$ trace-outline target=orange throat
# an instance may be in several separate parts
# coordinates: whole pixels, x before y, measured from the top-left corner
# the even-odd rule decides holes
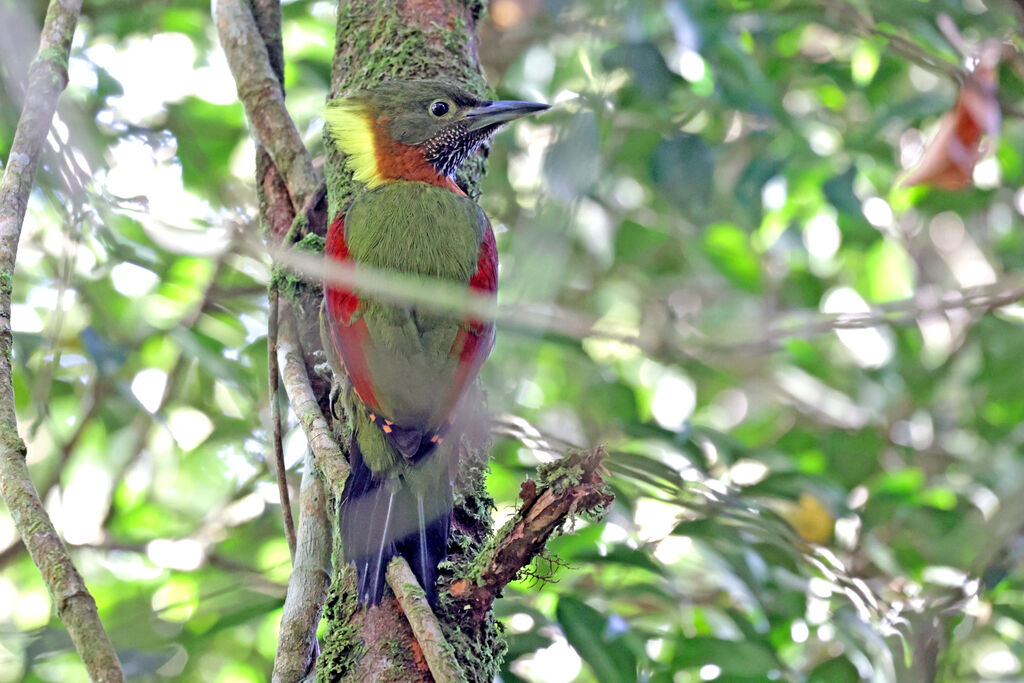
[[[440,174],[427,159],[424,152],[421,148],[396,141],[384,130],[387,119],[382,119],[374,129],[374,147],[376,155],[377,171],[385,182],[401,180],[422,182],[444,188],[462,196],[466,196],[465,192],[450,177]]]

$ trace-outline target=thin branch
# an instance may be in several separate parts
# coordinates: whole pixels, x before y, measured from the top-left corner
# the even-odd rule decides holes
[[[40,572],[57,608],[58,615],[64,624],[92,680],[110,683],[124,680],[124,674],[113,646],[99,618],[95,602],[46,513],[30,477],[26,462],[26,447],[18,432],[12,381],[12,356],[13,336],[10,324],[11,300],[18,243],[40,153],[52,121],[59,95],[66,87],[69,54],[82,0],[52,0],[49,5],[40,40],[39,50],[29,69],[26,97],[0,187],[0,490],[23,541]]]
[[[316,472],[321,472],[333,497],[340,496],[350,468],[322,413],[311,386],[303,355],[296,339],[295,324],[287,310],[279,328],[277,355],[283,383],[291,406],[306,434],[308,447],[300,497],[300,513],[299,530],[293,570],[289,580],[273,673],[274,683],[291,683],[298,680],[312,668],[317,651],[316,631],[329,586],[331,569],[331,531],[326,510],[327,494]]]
[[[761,338],[729,344],[717,344],[713,350],[730,353],[752,353],[770,351],[788,338],[809,338],[845,329],[859,329],[912,323],[922,318],[959,310],[983,313],[1012,305],[1024,298],[1024,273],[1013,273],[992,284],[943,292],[921,290],[912,298],[881,304],[866,312],[827,314],[810,311],[800,311],[784,314]]]
[[[408,620],[416,640],[420,646],[435,683],[465,683],[467,678],[450,645],[445,638],[440,624],[426,599],[426,595],[404,557],[396,556],[387,568],[387,580]]]
[[[966,72],[957,65],[928,51],[916,43],[900,35],[878,27],[872,17],[861,13],[853,4],[841,0],[827,3],[841,18],[847,20],[847,25],[865,36],[882,38],[887,41],[894,52],[914,63],[933,72],[943,75],[960,85],[966,80]]]
[[[279,299],[277,287],[272,284],[269,299],[269,310],[267,343],[268,347],[268,380],[271,409],[272,431],[272,442],[284,529],[292,559],[295,559],[296,546],[295,527],[292,514],[282,442],[282,419],[280,405],[279,371],[277,353],[279,309]]]
[[[227,557],[211,549],[211,543],[203,543],[203,561],[206,565],[223,570],[237,580],[237,587],[250,587],[264,594],[282,598],[285,586],[278,582],[268,579],[264,569],[255,568]],[[81,544],[71,546],[77,548],[87,548],[103,552],[118,551],[135,553],[141,556],[148,556],[148,543],[119,541],[107,535],[101,541]]]
[[[282,321],[278,352],[283,382],[290,404],[305,432],[316,468],[323,474],[327,483],[336,495],[340,495],[349,471],[348,463],[329,426],[320,408],[312,389],[302,354],[295,340],[293,322],[287,317]]]
[[[494,321],[501,328],[540,334],[559,334],[576,339],[601,339],[635,346],[648,354],[672,359],[693,358],[708,360],[707,356],[731,356],[773,352],[785,339],[814,337],[842,329],[855,329],[911,323],[922,317],[959,309],[984,312],[1008,306],[1024,298],[1024,272],[1010,273],[993,284],[941,292],[922,290],[911,298],[878,305],[866,312],[828,314],[808,309],[781,313],[766,333],[756,338],[723,344],[698,333],[667,337],[654,330],[641,328],[639,332],[611,330],[600,318],[577,312],[552,303],[538,304],[496,305],[492,297],[460,288],[452,284],[433,279],[326,260],[320,256],[297,250],[275,250],[272,255],[281,265],[306,281],[359,289],[382,301],[413,305],[435,313],[460,317],[469,316]],[[238,248],[259,259],[264,254],[240,242]]]
[[[271,69],[283,90],[284,78],[284,70],[281,5],[280,0],[251,0],[251,7],[255,24],[267,50]]]
[[[9,564],[19,557],[25,549],[24,544],[20,538],[17,538],[2,550],[0,550],[0,570],[3,570]]]
[[[969,72],[957,64],[934,54],[906,37],[878,27],[871,16],[860,13],[855,6],[842,0],[826,3],[842,20],[847,19],[847,28],[852,28],[866,37],[877,37],[886,40],[893,52],[923,68],[953,81],[959,88],[968,83]],[[976,57],[979,48],[965,41],[947,14],[939,14],[936,21],[939,29],[953,48],[965,57]],[[1003,115],[1018,118],[1024,118],[1024,110],[1006,95],[998,93],[997,98]],[[1011,49],[1011,56],[1020,54]]]
[[[541,553],[550,536],[565,525],[571,518],[581,515],[600,516],[615,498],[605,487],[602,462],[607,452],[602,446],[589,451],[578,451],[541,469],[541,483],[528,480],[523,483],[520,493],[522,505],[513,517],[490,541],[477,559],[480,574],[474,580],[462,579],[452,584],[449,591],[456,600],[466,603],[477,614],[485,612],[506,586]]]
[[[295,563],[288,584],[272,678],[274,683],[291,683],[299,680],[312,669],[317,650],[316,632],[322,607],[326,599],[331,577],[331,533],[327,515],[325,490],[315,470],[311,451],[307,450],[299,500],[300,516]]]
[[[283,91],[271,65],[267,48],[260,34],[249,5],[238,0],[218,0],[216,7],[215,16],[221,43],[236,83],[239,97],[245,109],[257,141],[266,148],[286,184],[294,210],[298,211],[310,197],[318,192],[322,183],[298,131],[285,106]]]

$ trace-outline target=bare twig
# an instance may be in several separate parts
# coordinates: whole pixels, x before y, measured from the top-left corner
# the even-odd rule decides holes
[[[348,464],[314,396],[303,357],[294,337],[294,325],[286,318],[282,321],[278,351],[283,382],[291,405],[305,432],[315,465],[335,494],[340,495],[349,471]]]
[[[865,36],[885,39],[893,52],[921,67],[952,80],[959,88],[969,83],[969,72],[957,64],[934,54],[913,41],[896,33],[881,28],[876,25],[873,18],[860,12],[854,5],[843,0],[827,2],[827,6],[838,15],[848,28],[852,28]],[[949,16],[943,13],[938,15],[936,22],[939,29],[953,48],[965,57],[976,57],[980,48],[965,40]],[[1004,94],[996,94],[1003,115],[1018,118],[1024,118],[1024,109]],[[1010,55],[1020,55],[1014,48]]]
[[[500,327],[543,333],[559,333],[574,338],[596,337],[646,347],[649,342],[639,334],[610,330],[601,326],[599,318],[589,316],[552,304],[497,306],[493,296],[476,292],[449,282],[422,276],[402,274],[382,269],[330,260],[299,250],[272,249],[272,255],[276,262],[306,281],[359,289],[381,301],[413,305],[424,310],[460,318],[468,315],[480,319],[496,321]],[[253,257],[262,258],[263,252],[240,242],[237,248]]]
[[[985,312],[1009,306],[1024,298],[1024,274],[1013,272],[993,284],[943,292],[919,290],[913,298],[881,304],[866,312],[826,314],[809,311],[797,311],[785,314],[760,338],[726,345],[718,344],[713,349],[721,352],[746,353],[771,350],[784,340],[791,338],[809,338],[844,329],[860,329],[911,323],[921,318],[957,310]]]
[[[248,3],[243,3],[238,0],[218,0],[216,7],[216,21],[221,42],[237,86],[239,97],[244,106],[255,137],[268,151],[290,194],[294,210],[299,210],[310,196],[318,192],[322,184],[296,127],[285,107],[283,91],[271,65],[266,44],[260,34]]]
[[[435,683],[466,683],[466,676],[451,647],[444,636],[441,626],[427,601],[425,592],[418,582],[407,561],[402,556],[395,556],[387,570],[387,580],[409,622],[417,642],[420,646]]]
[[[279,308],[279,298],[276,286],[272,285],[269,297],[269,310],[267,343],[268,347],[268,380],[271,409],[272,431],[272,442],[284,529],[292,559],[295,559],[296,545],[295,528],[292,514],[282,440],[282,420],[279,397],[279,373],[277,351]]]
[[[1008,306],[1024,298],[1024,272],[1009,273],[993,284],[948,291],[925,290],[908,299],[877,305],[867,312],[826,314],[815,310],[798,310],[781,313],[766,333],[756,338],[723,344],[698,333],[667,338],[653,330],[634,332],[610,329],[597,317],[584,314],[553,304],[496,305],[492,297],[463,289],[446,282],[328,260],[307,252],[278,250],[273,252],[274,258],[298,276],[310,282],[323,282],[348,288],[358,288],[380,300],[412,305],[437,313],[459,317],[469,316],[496,321],[498,327],[535,333],[557,333],[576,339],[591,338],[618,342],[635,346],[649,354],[672,359],[771,352],[783,341],[790,338],[808,338],[840,330],[912,323],[919,318],[958,309],[983,312]],[[238,243],[240,249],[247,250],[245,243]],[[249,255],[263,257],[251,249]]]
[[[327,596],[331,573],[331,533],[327,517],[325,492],[315,470],[311,451],[307,450],[299,500],[300,516],[295,563],[289,580],[280,629],[278,649],[273,671],[273,683],[289,683],[300,680],[312,667],[316,651],[316,632],[321,610]]]
[[[124,681],[124,676],[117,655],[97,613],[95,602],[45,511],[30,477],[26,462],[26,447],[18,432],[12,381],[12,352],[13,338],[10,322],[11,300],[18,242],[39,157],[56,108],[58,97],[66,86],[68,58],[82,0],[51,0],[41,34],[39,50],[29,70],[26,97],[0,187],[0,489],[23,541],[45,582],[61,618],[92,680],[108,682]]]
[[[893,51],[912,62],[928,70],[944,75],[961,86],[966,79],[966,72],[957,65],[928,51],[916,43],[900,35],[877,26],[872,16],[862,13],[852,4],[840,0],[827,3],[830,8],[837,13],[847,26],[852,27],[863,35],[877,37],[886,40]]]
[[[19,557],[25,549],[24,544],[20,538],[17,538],[2,550],[0,550],[0,570],[2,570],[9,564]]]
[[[252,567],[232,559],[211,549],[209,544],[204,544],[203,560],[205,564],[223,570],[235,579],[237,587],[251,587],[264,594],[282,598],[285,586],[280,583],[267,578],[265,569]],[[142,556],[148,555],[148,544],[144,543],[119,541],[107,535],[101,541],[76,545],[71,547],[86,548],[107,552],[112,551],[132,552]],[[118,615],[120,621],[123,615]]]
[[[462,579],[452,584],[449,593],[459,601],[468,604],[477,615],[485,611],[508,583],[541,552],[550,536],[571,518],[578,515],[601,515],[615,497],[606,489],[602,474],[602,461],[606,454],[603,446],[589,451],[579,451],[543,468],[539,485],[531,480],[524,482],[520,490],[521,507],[513,517],[492,539],[476,560],[481,572],[474,580]]]

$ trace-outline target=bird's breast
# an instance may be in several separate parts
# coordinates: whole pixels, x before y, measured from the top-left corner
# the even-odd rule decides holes
[[[346,216],[346,241],[352,258],[357,262],[383,269],[459,282],[468,282],[475,272],[478,253],[483,234],[483,220],[481,210],[468,198],[439,187],[420,182],[399,181],[387,184],[365,193],[353,202]]]

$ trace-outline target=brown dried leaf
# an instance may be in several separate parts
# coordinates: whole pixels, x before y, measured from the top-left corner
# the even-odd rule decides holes
[[[996,95],[997,85],[997,70],[1000,54],[1000,46],[994,43],[985,46],[976,66],[963,85],[953,109],[943,117],[938,132],[926,148],[918,165],[900,182],[903,187],[926,184],[945,189],[956,190],[968,187],[971,183],[974,166],[987,151],[982,144],[983,136],[994,137],[1001,131],[1001,113]]]

